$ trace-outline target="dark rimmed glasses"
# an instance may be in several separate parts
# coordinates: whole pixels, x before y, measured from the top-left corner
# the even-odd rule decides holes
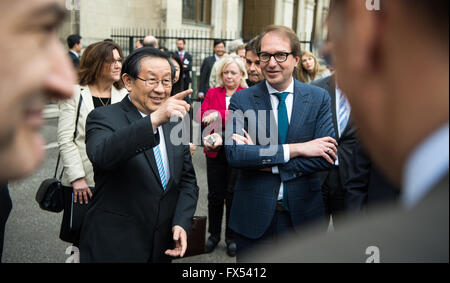
[[[146,80],[139,77],[136,78],[144,82],[146,86],[152,88],[157,87],[160,82],[164,88],[168,88],[172,87],[172,81],[168,79],[166,79],[158,80],[153,78],[149,79]]]
[[[287,59],[289,55],[294,54],[291,52],[278,52],[273,54],[271,53],[263,52],[259,52],[258,55],[260,62],[266,63],[270,61],[272,57],[274,57],[276,62],[281,63],[285,62]]]

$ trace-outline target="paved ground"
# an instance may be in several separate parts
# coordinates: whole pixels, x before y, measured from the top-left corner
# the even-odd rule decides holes
[[[3,262],[8,263],[64,263],[68,256],[64,253],[70,244],[59,240],[59,230],[62,217],[62,213],[57,214],[44,211],[39,208],[35,200],[35,194],[41,181],[53,175],[54,170],[58,153],[56,148],[52,148],[47,151],[47,157],[45,161],[35,174],[19,182],[10,183],[10,191],[13,202],[13,209],[7,223],[6,230],[3,258]],[[200,188],[200,192],[196,215],[207,215],[207,198],[206,165],[205,158],[201,148],[198,148],[194,156],[193,160],[196,171],[198,184]],[[234,263],[236,258],[230,258],[226,253],[226,247],[223,239],[214,252],[210,254],[207,254],[175,260],[174,262],[193,263]],[[56,136],[56,120],[50,120],[47,126],[44,127],[42,132],[50,145],[55,142]]]

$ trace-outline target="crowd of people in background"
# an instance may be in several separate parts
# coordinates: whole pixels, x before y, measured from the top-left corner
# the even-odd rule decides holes
[[[330,55],[333,72],[323,67],[313,53],[301,50],[299,38],[291,28],[273,25],[247,43],[238,40],[228,43],[228,53],[224,40],[214,40],[213,55],[201,62],[198,95],[202,103],[200,112],[193,115],[202,124],[208,187],[208,237],[204,252],[211,253],[221,240],[224,205],[225,213],[227,254],[239,261],[358,261],[371,243],[378,243],[386,261],[448,261],[448,14],[448,1],[418,2],[413,5],[394,0],[382,7],[390,12],[381,17],[369,13],[361,1],[332,1],[328,18]],[[0,80],[0,253],[2,249],[5,224],[12,206],[6,183],[31,174],[43,159],[43,143],[38,133],[44,97],[60,99],[57,138],[64,171],[62,185],[68,188],[74,202],[87,207],[79,230],[69,229],[70,215],[64,213],[60,238],[80,248],[82,262],[168,262],[185,254],[191,221],[197,206],[199,191],[192,158],[196,146],[172,143],[171,130],[184,126],[191,108],[192,58],[186,49],[186,39],[179,38],[174,53],[160,46],[156,37],[150,35],[136,42],[136,49],[126,59],[119,45],[108,39],[83,48],[81,35],[67,37],[68,56],[54,33],[46,34],[49,45],[22,44],[20,48],[12,48],[21,35],[8,33],[19,30],[6,9],[0,9],[0,34],[9,37],[0,44],[0,51],[5,57],[1,68],[16,76],[14,88],[8,75]],[[54,16],[56,28],[65,14],[59,0],[29,1],[8,1],[8,9],[20,13],[47,10]],[[424,54],[434,63],[422,65],[410,59]],[[409,19],[419,16],[425,10],[424,20],[411,29]],[[335,237],[324,237],[331,220],[336,231]],[[251,120],[243,114],[253,110],[257,119]],[[417,78],[415,71],[420,67],[428,70]],[[436,15],[433,4],[446,13]],[[355,27],[366,24],[364,35]],[[21,16],[22,25],[28,23],[26,13]],[[387,28],[383,34],[376,29],[384,24]],[[373,211],[379,203],[391,205]],[[32,79],[30,69],[39,68]]]

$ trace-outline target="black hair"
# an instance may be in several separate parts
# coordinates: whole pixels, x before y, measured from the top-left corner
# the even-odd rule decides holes
[[[136,80],[141,70],[141,63],[144,58],[159,58],[167,60],[170,65],[171,71],[171,77],[173,81],[175,74],[175,68],[170,60],[169,56],[165,53],[157,49],[149,47],[144,47],[139,49],[134,50],[126,59],[123,64],[122,68],[121,77],[123,74],[127,74],[134,80]]]
[[[245,48],[246,52],[250,51],[252,52],[256,55],[258,53],[257,50],[257,42],[259,38],[259,36],[257,36],[255,37],[248,42],[245,46]]]
[[[72,49],[75,45],[80,43],[82,38],[80,35],[76,34],[71,34],[73,35],[69,35],[67,39],[67,42],[69,49]]]
[[[175,52],[168,52],[166,53],[170,59],[174,59],[178,64],[180,68],[180,74],[178,82],[177,82],[174,84],[173,84],[171,96],[178,93],[183,91],[184,85],[183,75],[184,71],[183,64],[180,59],[177,53]]]
[[[186,44],[186,42],[184,38],[178,38],[177,41],[183,41],[184,44]]]
[[[216,39],[215,41],[214,39],[214,48],[218,45],[222,43],[223,43],[224,46],[226,46],[226,44],[224,40],[220,39]]]

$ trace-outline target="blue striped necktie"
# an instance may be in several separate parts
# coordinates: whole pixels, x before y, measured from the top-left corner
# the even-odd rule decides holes
[[[163,161],[162,156],[159,145],[158,145],[153,148],[154,154],[158,169],[162,185],[162,186],[165,191],[167,184],[167,183],[164,165]]]
[[[339,107],[339,113],[338,117],[339,125],[339,132],[340,130],[339,136],[341,136],[346,126],[349,119],[349,112],[347,104],[347,100],[344,94],[341,94],[340,96]]]
[[[285,102],[287,97],[289,94],[288,92],[284,92],[282,93],[276,93],[277,96],[279,100],[278,111],[278,132],[281,144],[285,144],[286,143],[289,125],[288,115],[287,111],[287,107]],[[287,194],[286,185],[285,187],[283,183],[283,205],[286,210],[288,210]]]

